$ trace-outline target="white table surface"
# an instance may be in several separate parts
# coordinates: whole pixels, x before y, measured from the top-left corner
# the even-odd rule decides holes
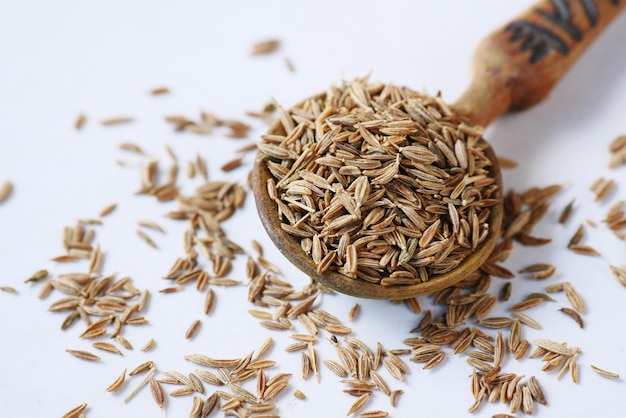
[[[63,1],[0,2],[0,183],[11,180],[15,192],[0,207],[0,286],[14,286],[19,294],[0,292],[0,417],[59,417],[77,404],[88,402],[88,417],[187,417],[192,398],[169,399],[163,416],[145,389],[126,405],[122,400],[138,379],[130,380],[120,395],[103,390],[123,371],[151,358],[161,370],[193,371],[183,355],[198,352],[217,357],[244,356],[272,335],[276,344],[268,356],[279,363],[274,370],[293,373],[287,393],[277,400],[281,417],[344,416],[354,399],[342,392],[340,380],[322,365],[321,383],[300,378],[300,355],[284,352],[290,333],[267,331],[248,315],[247,288],[216,288],[217,303],[210,317],[202,314],[202,295],[191,288],[168,296],[156,292],[169,284],[161,278],[182,250],[182,224],[162,217],[176,206],[133,194],[140,187],[138,167],[118,167],[116,159],[134,157],[116,147],[123,141],[133,142],[166,163],[165,144],[169,144],[183,163],[200,154],[208,161],[211,178],[244,181],[254,157],[246,154],[244,167],[224,175],[218,167],[235,156],[235,149],[257,139],[265,125],[244,115],[247,110],[259,110],[273,98],[287,106],[342,80],[371,73],[371,79],[439,91],[450,103],[468,86],[473,49],[484,36],[530,5],[531,1],[327,1],[111,1],[103,2]],[[606,263],[626,264],[625,246],[600,223],[609,205],[625,195],[626,167],[608,171],[608,143],[626,130],[626,16],[621,16],[564,79],[547,101],[525,112],[500,118],[485,133],[499,154],[518,160],[519,168],[505,172],[505,187],[519,190],[556,183],[565,184],[535,235],[554,238],[546,247],[517,248],[505,265],[513,271],[538,261],[558,265],[556,276],[543,283],[516,277],[510,303],[500,305],[493,315],[506,314],[506,307],[550,283],[569,280],[585,298],[584,330],[556,309],[568,304],[563,296],[528,313],[543,323],[543,331],[525,330],[526,339],[547,338],[579,346],[580,384],[542,372],[540,360],[506,361],[505,371],[537,376],[548,398],[549,407],[535,406],[537,417],[618,417],[626,406],[623,380],[610,381],[592,373],[590,363],[626,375],[626,290],[611,277]],[[93,350],[90,341],[78,339],[82,326],[60,331],[62,316],[46,310],[57,295],[41,302],[38,286],[22,282],[41,267],[56,274],[86,267],[53,264],[49,259],[62,253],[62,227],[93,216],[113,201],[119,206],[97,229],[96,239],[105,253],[104,272],[132,276],[137,287],[150,289],[154,294],[147,315],[151,325],[126,331],[135,349],[118,356],[101,353],[102,362],[89,363],[70,357],[65,348]],[[414,363],[404,384],[383,373],[391,387],[404,390],[396,409],[378,392],[366,409],[387,409],[393,417],[465,417],[472,402],[465,356],[449,355],[442,366],[427,372]],[[374,347],[378,340],[387,348],[403,348],[402,342],[419,318],[405,307],[338,295],[324,297],[320,306],[348,323],[348,310],[358,301],[363,311],[353,326],[354,335]],[[299,288],[307,279],[278,254],[264,233],[250,195],[243,211],[224,225],[228,234],[250,252],[253,237],[263,244],[269,259],[282,267],[283,277]],[[219,131],[208,137],[176,132],[161,117],[174,113],[196,118],[201,109],[253,124],[254,129],[247,140],[232,140]],[[592,258],[574,254],[564,248],[577,226],[589,218],[600,224],[587,230],[586,243],[598,249],[604,257]],[[164,225],[166,235],[150,234],[161,248],[151,249],[135,235],[137,220],[150,219]],[[615,179],[617,187],[606,203],[595,203],[588,186],[600,175]],[[281,50],[269,56],[250,57],[252,44],[270,38],[282,39]],[[97,121],[115,115],[132,115],[137,121],[123,126],[102,127]],[[556,224],[560,210],[575,197],[575,211],[567,225]],[[337,358],[324,333],[317,347],[320,360]],[[202,318],[203,326],[193,341],[183,338],[189,323]],[[508,411],[503,404],[484,405],[475,416],[487,416]],[[169,95],[153,97],[147,91],[162,84],[172,89]],[[186,179],[182,172],[179,184],[187,194],[200,182]],[[77,132],[72,126],[80,112],[88,116],[84,128]],[[147,354],[137,350],[150,338],[156,338],[156,348]],[[244,279],[242,256],[229,276]],[[308,396],[304,402],[291,395],[298,388]],[[296,72],[288,72],[284,59],[292,61]],[[493,278],[495,292],[505,281]],[[431,303],[422,297],[424,309]]]

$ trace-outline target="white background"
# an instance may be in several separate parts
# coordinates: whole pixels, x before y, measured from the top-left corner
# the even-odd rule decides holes
[[[0,183],[11,179],[16,190],[0,208],[0,285],[16,287],[18,296],[0,291],[0,417],[58,417],[79,403],[89,402],[88,417],[161,417],[146,389],[127,405],[121,400],[138,379],[128,381],[122,394],[112,395],[103,390],[123,371],[152,358],[161,370],[194,371],[182,356],[196,352],[218,357],[244,356],[271,335],[277,344],[268,356],[279,362],[275,370],[293,373],[288,392],[277,400],[282,417],[344,416],[354,399],[343,393],[338,378],[323,366],[321,384],[300,378],[300,354],[285,353],[289,333],[267,331],[247,314],[246,288],[216,288],[217,302],[212,316],[202,315],[203,296],[190,287],[178,294],[163,295],[156,292],[169,284],[161,278],[182,250],[183,225],[162,217],[176,206],[133,194],[139,187],[139,168],[117,166],[115,160],[134,157],[116,148],[121,141],[132,141],[166,163],[165,143],[170,145],[183,163],[199,154],[208,160],[211,178],[244,181],[254,156],[246,155],[244,167],[225,176],[218,168],[242,145],[257,140],[265,125],[243,115],[246,110],[259,110],[274,97],[286,107],[341,80],[371,73],[371,79],[441,92],[452,103],[469,83],[472,52],[482,38],[530,5],[531,1],[290,1],[111,1],[103,2],[65,1],[0,2]],[[526,112],[503,117],[494,122],[485,135],[499,154],[519,161],[519,168],[505,172],[506,187],[519,190],[556,183],[565,185],[535,235],[554,238],[551,244],[538,248],[516,248],[506,266],[514,271],[538,261],[558,265],[557,275],[545,283],[515,278],[511,301],[499,307],[494,316],[546,284],[566,280],[572,282],[586,302],[584,331],[557,309],[568,304],[564,297],[528,312],[545,326],[542,331],[524,329],[526,339],[548,338],[580,346],[581,383],[541,372],[539,360],[506,361],[505,371],[537,376],[551,405],[535,408],[537,417],[619,417],[626,406],[623,381],[609,381],[592,373],[590,363],[626,375],[626,291],[610,275],[606,263],[626,264],[624,245],[601,225],[589,231],[584,242],[597,248],[604,257],[590,258],[568,252],[564,247],[578,225],[588,219],[600,221],[610,204],[625,194],[626,167],[608,171],[608,142],[626,131],[626,16],[621,16],[569,73],[547,101]],[[106,205],[116,202],[119,208],[98,227],[96,239],[105,252],[104,272],[132,276],[137,287],[150,289],[154,295],[147,313],[151,325],[128,330],[126,336],[136,347],[121,357],[101,352],[101,363],[89,363],[70,357],[65,348],[91,349],[89,341],[79,340],[80,324],[61,332],[62,316],[46,312],[54,298],[38,300],[39,286],[23,285],[24,280],[41,267],[57,274],[86,266],[58,266],[48,260],[62,253],[61,231],[81,218],[94,218]],[[471,400],[466,358],[449,355],[441,367],[427,372],[414,363],[404,384],[383,373],[391,387],[406,391],[394,409],[380,392],[366,409],[386,409],[395,417],[427,416],[432,417],[466,416]],[[419,318],[402,306],[338,295],[324,298],[320,306],[347,322],[347,312],[358,301],[363,312],[353,325],[354,335],[374,347],[378,340],[387,348],[400,348]],[[248,140],[227,139],[219,131],[210,136],[172,133],[162,116],[174,113],[196,118],[202,108],[225,118],[243,119],[256,126]],[[285,278],[300,288],[307,280],[273,249],[260,224],[250,195],[244,211],[224,225],[229,235],[249,251],[253,237],[264,244],[268,258],[281,266]],[[166,235],[150,233],[161,249],[151,249],[136,236],[136,221],[149,218],[165,226]],[[614,179],[619,184],[606,203],[595,203],[588,187],[600,174]],[[269,56],[250,57],[252,44],[270,37],[282,40],[281,51]],[[191,406],[191,397],[170,399],[163,417],[186,417]],[[103,128],[98,120],[117,115],[133,115],[135,123]],[[565,226],[555,223],[561,209],[575,197],[574,217]],[[337,358],[324,333],[317,347],[320,360]],[[202,318],[203,326],[192,342],[183,338],[189,323]],[[507,412],[505,405],[483,406],[475,416]],[[147,91],[165,84],[173,93],[153,98]],[[76,132],[72,125],[80,112],[88,117],[84,130]],[[137,349],[153,336],[158,342],[153,352],[143,353]],[[186,194],[200,183],[181,176],[180,186]],[[230,277],[244,279],[241,257]],[[292,397],[295,388],[309,396],[305,402]],[[296,72],[288,72],[284,59],[292,60]],[[495,292],[505,281],[493,278]]]

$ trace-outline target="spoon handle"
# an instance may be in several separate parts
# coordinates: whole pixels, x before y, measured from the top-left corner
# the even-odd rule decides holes
[[[485,126],[501,114],[509,111],[525,109],[543,100],[566,72],[593,41],[626,6],[626,0],[543,0],[483,40],[475,53],[473,79],[470,86],[452,107],[470,123]]]

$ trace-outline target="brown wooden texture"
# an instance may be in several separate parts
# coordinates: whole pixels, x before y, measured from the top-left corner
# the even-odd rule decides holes
[[[471,85],[452,107],[471,123],[485,126],[501,114],[509,111],[525,109],[543,100],[579,57],[626,5],[626,0],[543,0],[484,39],[475,52],[473,78]]]

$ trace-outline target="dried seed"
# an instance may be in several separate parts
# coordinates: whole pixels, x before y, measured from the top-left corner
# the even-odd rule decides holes
[[[572,246],[578,245],[582,239],[584,235],[584,226],[581,224],[577,229],[573,236],[570,239],[568,245],[568,249]]]
[[[204,405],[204,401],[198,396],[194,396],[191,410],[189,414],[189,418],[200,418],[201,416]]]
[[[137,375],[150,370],[154,368],[154,362],[150,360],[141,364],[131,371],[129,374],[131,376]]]
[[[219,168],[223,171],[227,172],[237,168],[241,166],[242,164],[243,159],[241,158],[236,158],[226,163]]]
[[[511,282],[506,282],[502,287],[500,292],[499,299],[502,301],[508,301],[511,295],[511,293],[512,287]]]
[[[348,416],[358,411],[363,408],[368,401],[370,396],[370,394],[364,394],[359,397],[351,406],[348,411],[346,415]]]
[[[0,286],[0,291],[4,291],[10,293],[16,294],[18,293],[16,289],[12,287],[8,286]]]
[[[626,287],[626,265],[623,265],[619,266],[609,265],[610,270],[613,276],[622,286]]]
[[[592,365],[590,365],[591,369],[598,374],[603,377],[611,379],[619,379],[619,374],[612,372],[604,370],[596,366]]]
[[[543,263],[537,263],[539,264],[534,264],[526,267],[520,270],[519,273],[529,273],[532,278],[540,280],[549,278],[553,275],[556,270],[556,267],[552,265]]]
[[[64,414],[62,418],[77,418],[82,412],[86,410],[87,406],[88,406],[86,402],[72,409]]]
[[[155,222],[154,221],[146,220],[141,220],[136,223],[140,226],[152,229],[160,232],[163,233],[165,232],[163,228]]]
[[[510,307],[509,311],[513,312],[517,312],[535,307],[543,303],[545,299],[541,298],[531,298],[523,301]]]
[[[399,389],[391,392],[390,398],[390,402],[393,407],[396,407],[397,405],[398,397],[404,393],[404,391]]]
[[[200,320],[196,320],[192,322],[192,323],[189,327],[185,335],[185,338],[189,340],[195,336],[198,330],[201,325],[201,321]]]
[[[581,316],[578,312],[573,309],[567,308],[565,307],[558,310],[562,312],[574,319],[581,329],[584,327],[584,323]]]
[[[263,55],[271,53],[277,50],[280,46],[280,41],[275,39],[271,39],[254,44],[250,55]]]
[[[121,351],[114,345],[110,343],[106,342],[95,342],[92,344],[94,348],[114,353],[119,355],[123,355]]]
[[[361,304],[357,303],[350,309],[348,316],[348,320],[351,322],[354,322],[360,310],[360,305]]]
[[[201,413],[201,418],[205,418],[210,415],[215,408],[218,404],[219,399],[216,393],[213,393],[212,395],[207,398],[204,402]]]
[[[580,295],[573,287],[568,281],[563,284],[563,289],[568,300],[574,309],[580,313],[583,313],[584,309],[584,303]]]
[[[365,411],[358,414],[358,418],[384,418],[389,416],[389,414],[387,411],[377,410],[373,410],[371,411]]]
[[[75,129],[78,130],[82,129],[86,121],[86,117],[84,114],[80,114],[77,118],[74,124]]]
[[[116,341],[126,349],[129,350],[133,350],[133,347],[128,340],[124,337],[120,335],[116,335],[115,337]]]
[[[601,254],[591,246],[579,244],[572,244],[574,245],[569,245],[568,248],[569,249],[574,252],[579,254],[591,256],[600,256]]]
[[[173,397],[177,397],[189,395],[194,393],[195,392],[193,388],[189,387],[185,387],[183,388],[177,389],[169,393],[169,395]]]
[[[162,409],[164,404],[165,398],[165,396],[162,388],[160,384],[156,379],[152,378],[149,381],[152,396],[155,401],[159,407],[160,408]]]
[[[514,315],[522,323],[532,328],[540,330],[542,327],[538,322],[529,316],[523,313],[516,312]]]
[[[544,395],[542,390],[538,382],[535,377],[536,376],[531,376],[531,377],[528,382],[528,387],[530,391],[533,398],[543,405],[547,405],[547,402]]]
[[[99,215],[100,217],[104,217],[110,214],[111,213],[117,208],[117,204],[115,203],[109,205],[102,210]]]
[[[89,352],[82,350],[78,350],[66,349],[66,353],[67,352],[76,357],[82,359],[90,361],[99,361],[100,357]]]
[[[115,392],[119,390],[121,388],[125,381],[126,373],[126,369],[124,369],[121,375],[110,385],[106,388],[107,393],[108,392]]]
[[[340,364],[333,360],[324,360],[323,363],[334,373],[338,376],[342,378],[346,377],[349,373]]]
[[[481,326],[494,329],[507,328],[511,326],[513,322],[513,319],[506,317],[493,317],[489,318],[480,319],[478,322]]]
[[[331,333],[337,335],[347,335],[352,333],[352,329],[348,327],[340,325],[334,324],[330,324],[326,326],[326,330]]]
[[[152,337],[140,350],[146,352],[151,350],[154,346],[155,345],[155,341]]]
[[[535,339],[534,344],[541,348],[554,353],[569,357],[575,354],[575,351],[567,348],[565,344],[556,343],[550,340],[544,339]]]
[[[25,283],[36,282],[38,282],[48,277],[48,270],[44,269],[43,269],[36,271],[32,276],[25,281]]]
[[[6,181],[0,188],[0,203],[2,203],[6,200],[7,200],[12,191],[13,187],[12,183],[10,181]]]
[[[116,117],[113,117],[105,119],[100,120],[101,125],[108,126],[120,124],[123,124],[131,122],[134,120],[132,117],[124,116],[120,116]]]
[[[150,246],[154,248],[158,248],[158,247],[154,241],[144,232],[141,230],[137,230],[137,235],[145,242]]]
[[[152,95],[162,95],[170,93],[170,92],[169,88],[163,86],[161,87],[157,87],[151,90],[150,93]]]
[[[574,202],[576,200],[572,200],[571,202],[567,204],[561,213],[558,219],[558,223],[563,224],[567,223],[572,211]]]
[[[126,142],[118,145],[118,148],[122,150],[128,151],[141,155],[145,155],[145,153],[142,148],[137,145],[133,143]]]

